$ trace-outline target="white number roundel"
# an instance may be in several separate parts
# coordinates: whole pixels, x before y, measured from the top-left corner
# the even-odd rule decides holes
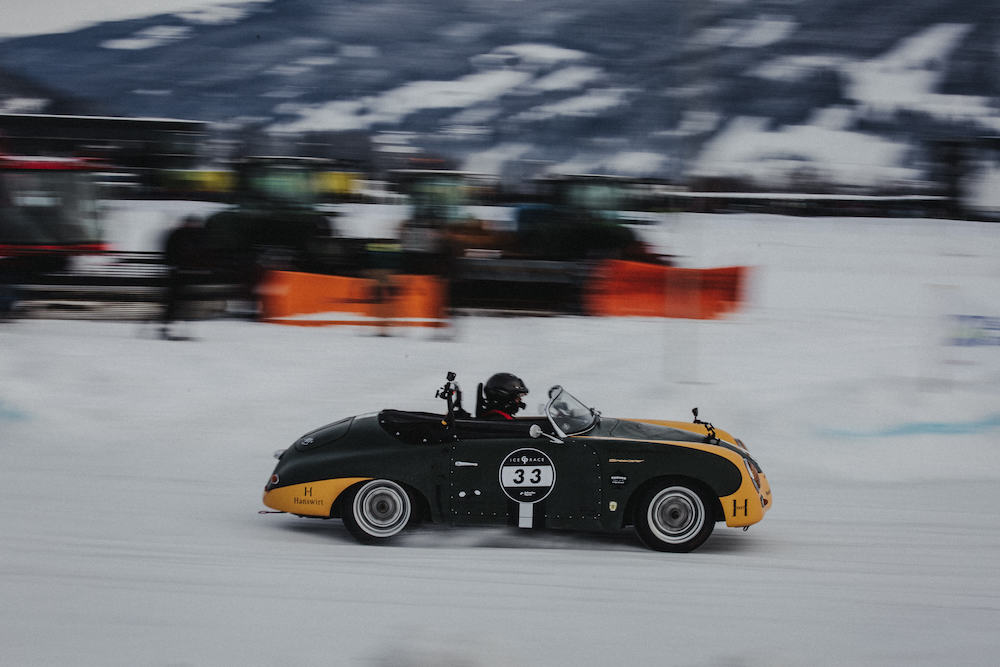
[[[499,472],[499,481],[506,496],[515,502],[524,503],[536,503],[547,497],[554,486],[556,474],[554,465],[548,455],[538,449],[524,448],[512,452],[503,459]]]

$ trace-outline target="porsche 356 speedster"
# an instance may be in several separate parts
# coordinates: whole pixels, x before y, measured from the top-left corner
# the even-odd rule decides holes
[[[703,545],[719,521],[731,527],[747,527],[760,521],[772,505],[772,492],[765,474],[740,440],[694,415],[694,422],[607,418],[559,386],[552,387],[543,415],[497,421],[482,419],[464,412],[453,372],[438,393],[448,402],[444,414],[383,409],[379,412],[345,418],[307,433],[276,455],[278,462],[265,487],[263,501],[270,509],[303,517],[340,518],[352,536],[362,543],[383,543],[419,521],[465,526],[511,525],[516,527],[616,532],[632,525],[645,545],[659,551],[686,552]]]

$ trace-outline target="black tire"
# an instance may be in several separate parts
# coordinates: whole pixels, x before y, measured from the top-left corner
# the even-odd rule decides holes
[[[411,497],[403,487],[392,481],[381,479],[376,479],[352,487],[346,495],[342,509],[343,524],[357,541],[367,544],[383,542],[400,533],[409,523],[413,510],[413,503]]]
[[[704,492],[684,482],[670,482],[650,489],[643,493],[636,506],[635,526],[640,539],[651,549],[667,552],[690,552],[705,542],[712,532],[715,522],[710,503]]]

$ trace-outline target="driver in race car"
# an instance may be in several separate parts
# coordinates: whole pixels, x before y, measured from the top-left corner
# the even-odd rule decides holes
[[[530,392],[522,380],[511,373],[501,372],[490,377],[486,383],[483,390],[481,418],[489,420],[513,420],[515,414],[526,406],[522,398]]]

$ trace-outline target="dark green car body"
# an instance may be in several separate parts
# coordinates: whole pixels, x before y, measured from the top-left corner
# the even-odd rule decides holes
[[[615,531],[635,523],[645,509],[644,498],[656,489],[682,487],[703,499],[707,525],[721,520],[732,526],[747,526],[760,520],[771,503],[771,490],[759,466],[739,441],[707,424],[601,418],[594,410],[588,429],[571,435],[559,428],[559,417],[528,417],[505,421],[491,421],[447,414],[385,410],[378,413],[347,418],[307,433],[282,453],[265,490],[264,503],[273,509],[303,516],[350,519],[365,507],[351,504],[352,491],[373,480],[384,481],[405,491],[408,518],[453,525],[496,525],[588,531]]]

